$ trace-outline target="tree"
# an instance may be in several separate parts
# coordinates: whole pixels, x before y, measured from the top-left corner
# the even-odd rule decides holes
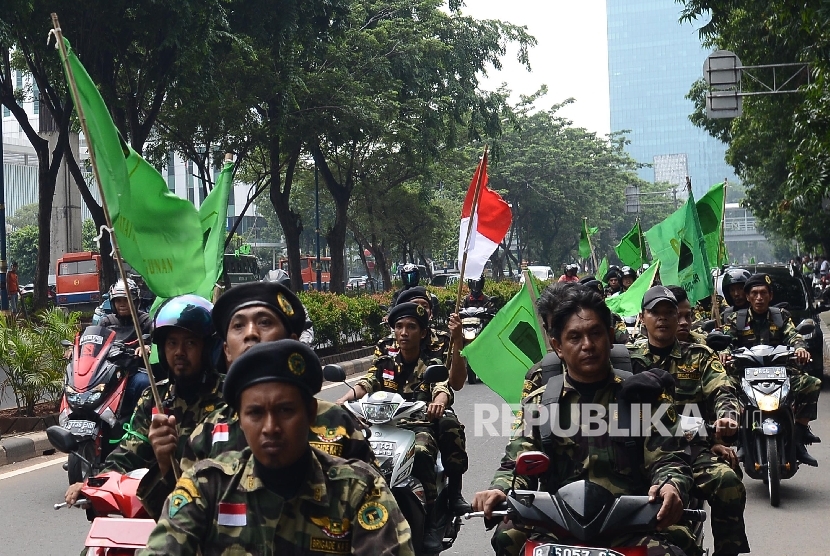
[[[95,239],[98,234],[93,219],[84,219],[82,226],[82,247],[84,251],[99,253],[100,251]]]
[[[31,203],[20,207],[16,210],[14,216],[7,217],[7,224],[14,230],[29,226],[37,226],[38,218],[38,207],[37,203]]]
[[[20,283],[24,284],[33,281],[35,276],[38,260],[39,230],[38,226],[28,225],[12,232],[7,236],[8,244],[8,255],[10,261],[18,262],[19,266],[18,271]]]

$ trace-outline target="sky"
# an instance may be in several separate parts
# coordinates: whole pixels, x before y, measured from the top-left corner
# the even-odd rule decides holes
[[[530,52],[531,73],[516,61],[516,48],[509,49],[502,61],[503,71],[488,70],[488,76],[482,82],[483,89],[494,90],[505,81],[514,94],[510,101],[518,101],[518,94],[532,95],[543,84],[548,85],[548,94],[536,104],[541,108],[546,108],[572,97],[576,102],[560,110],[561,115],[573,121],[574,125],[595,132],[601,136],[610,133],[610,121],[607,43],[606,0],[466,0],[462,12],[478,19],[496,19],[527,27],[528,31],[539,42]]]

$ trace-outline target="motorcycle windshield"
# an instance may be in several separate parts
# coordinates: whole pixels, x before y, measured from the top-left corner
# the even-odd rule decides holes
[[[73,374],[74,382],[73,386],[77,391],[82,391],[88,388],[95,371],[105,359],[106,355],[115,337],[115,332],[107,328],[96,326],[89,326],[79,335],[75,350],[74,370]]]

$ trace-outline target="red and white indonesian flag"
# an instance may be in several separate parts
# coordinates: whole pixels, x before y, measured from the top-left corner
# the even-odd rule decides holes
[[[239,527],[246,526],[246,521],[247,511],[245,503],[231,503],[219,502],[217,521],[218,525],[233,527]]]
[[[458,263],[461,268],[465,251],[467,255],[463,278],[476,279],[480,277],[489,258],[502,241],[510,228],[512,216],[510,208],[500,195],[488,188],[487,165],[487,151],[484,155],[476,170],[466,196],[462,210],[460,228]],[[477,183],[480,190],[478,202],[474,212],[473,207]],[[472,230],[467,241],[468,231],[471,226]]]
[[[216,444],[218,442],[228,442],[229,438],[229,427],[228,423],[218,423],[213,427],[212,438],[212,444]]]

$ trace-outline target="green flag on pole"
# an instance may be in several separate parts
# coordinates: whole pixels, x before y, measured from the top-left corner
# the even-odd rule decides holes
[[[532,284],[533,280],[528,280],[517,294],[499,311],[476,339],[462,351],[462,355],[467,358],[469,365],[483,382],[509,404],[520,404],[525,374],[529,368],[542,359],[546,351],[544,340],[538,322],[530,294],[528,282]]]
[[[626,265],[636,269],[640,268],[642,265],[648,261],[648,257],[641,227],[639,219],[634,226],[621,240],[619,244],[615,247],[615,251],[622,262]]]
[[[604,284],[607,285],[605,282],[605,277],[608,272],[609,267],[608,258],[604,256],[599,266],[596,274],[596,278]]]
[[[647,290],[652,286],[655,276],[660,265],[660,261],[655,261],[643,274],[638,277],[626,291],[618,295],[606,298],[606,304],[611,311],[621,316],[635,316],[640,313],[643,298]]]
[[[229,195],[232,190],[232,182],[234,166],[233,162],[225,162],[214,187],[201,204],[198,212],[201,223],[201,230],[204,248],[205,274],[195,293],[207,299],[212,301],[214,286],[221,277],[223,269],[224,252],[227,229],[227,212]]]
[[[728,255],[725,246],[721,244],[722,232],[721,227],[723,218],[724,202],[724,183],[714,185],[696,204],[696,207],[701,228],[705,240],[708,262],[713,267],[728,263]]]
[[[145,281],[150,290],[158,296],[167,297],[196,292],[206,276],[203,239],[198,211],[192,203],[171,193],[160,174],[120,138],[107,109],[94,83],[66,41],[68,60],[74,74],[80,98],[74,99],[83,107],[90,135],[86,139],[88,146],[94,151],[103,193],[112,222],[122,257]]]
[[[754,265],[756,264],[755,259],[754,257],[751,257],[749,263],[749,264]]]
[[[590,236],[596,234],[598,230],[598,227],[593,227],[589,228],[587,225],[587,219],[583,219],[583,226],[580,234],[579,249],[579,256],[584,259],[591,258],[592,254],[590,240]]]

